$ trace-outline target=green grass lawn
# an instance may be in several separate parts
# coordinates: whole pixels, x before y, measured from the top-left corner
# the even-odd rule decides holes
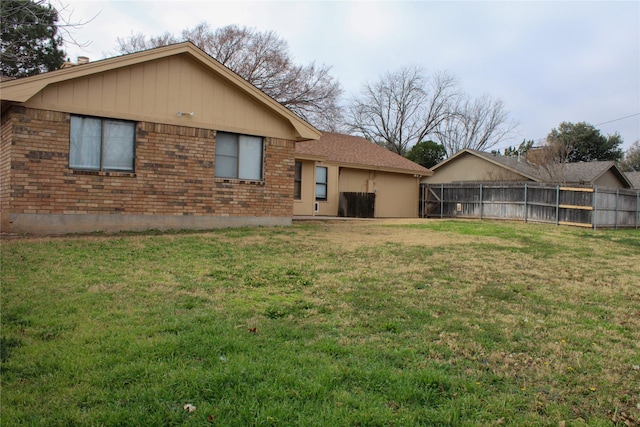
[[[640,232],[636,230],[588,230],[532,224],[460,221],[362,221],[303,223],[287,228],[232,229],[199,233],[140,234],[8,240],[1,241],[1,424],[6,425],[382,426],[445,425],[631,425],[640,419]],[[195,412],[183,410],[185,403],[195,406]]]

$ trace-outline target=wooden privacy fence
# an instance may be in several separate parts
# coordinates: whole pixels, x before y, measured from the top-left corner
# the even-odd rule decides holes
[[[527,222],[540,222],[596,228],[600,227],[619,228],[640,228],[640,191],[613,188],[525,183],[515,183],[424,184],[421,187],[420,214],[422,218],[466,218],[520,220]]]

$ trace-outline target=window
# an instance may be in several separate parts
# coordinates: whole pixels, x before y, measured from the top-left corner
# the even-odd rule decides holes
[[[99,170],[133,171],[134,163],[135,123],[126,121],[76,116],[71,116],[70,127],[70,142],[69,167],[76,169]]]
[[[296,160],[295,165],[294,188],[294,199],[299,200],[301,199],[301,195],[302,173],[302,162],[297,162]]]
[[[328,176],[327,171],[327,167],[322,167],[318,166],[316,169],[316,200],[321,201],[327,201],[327,182]]]
[[[222,132],[217,132],[216,141],[215,176],[223,178],[231,178],[253,180],[262,180],[263,138]]]

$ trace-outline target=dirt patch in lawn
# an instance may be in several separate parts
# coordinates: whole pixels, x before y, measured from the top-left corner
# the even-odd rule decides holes
[[[427,224],[429,220],[421,219],[379,219],[371,220],[364,219],[362,220],[341,220],[307,221],[306,224],[312,224],[323,229],[320,234],[322,239],[329,243],[339,244],[343,249],[352,250],[364,246],[374,246],[389,243],[396,243],[413,246],[438,247],[449,245],[459,245],[479,242],[499,244],[505,246],[519,246],[516,242],[485,236],[481,237],[469,235],[462,235],[457,233],[437,231],[418,227]]]

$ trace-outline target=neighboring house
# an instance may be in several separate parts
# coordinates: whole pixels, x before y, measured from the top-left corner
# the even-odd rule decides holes
[[[542,167],[527,162],[524,158],[511,157],[468,149],[464,149],[431,168],[434,175],[423,179],[423,183],[432,184],[474,182],[492,182],[525,181],[545,183],[557,183],[622,188],[632,188],[632,184],[614,161],[604,161],[568,163]]]
[[[640,171],[636,171],[632,172],[625,172],[625,174],[627,178],[631,183],[632,184],[632,188],[636,189],[640,189]]]
[[[296,143],[296,163],[294,205],[294,214],[302,216],[318,215],[323,216],[353,216],[383,218],[399,217],[418,217],[420,178],[433,174],[430,170],[363,138],[335,133],[323,133],[318,141],[304,141]]]
[[[70,67],[56,71],[0,83],[2,114],[0,168],[1,232],[45,234],[82,232],[157,229],[198,229],[250,225],[290,225],[293,213],[295,141],[319,139],[320,132],[189,42],[178,44]]]

